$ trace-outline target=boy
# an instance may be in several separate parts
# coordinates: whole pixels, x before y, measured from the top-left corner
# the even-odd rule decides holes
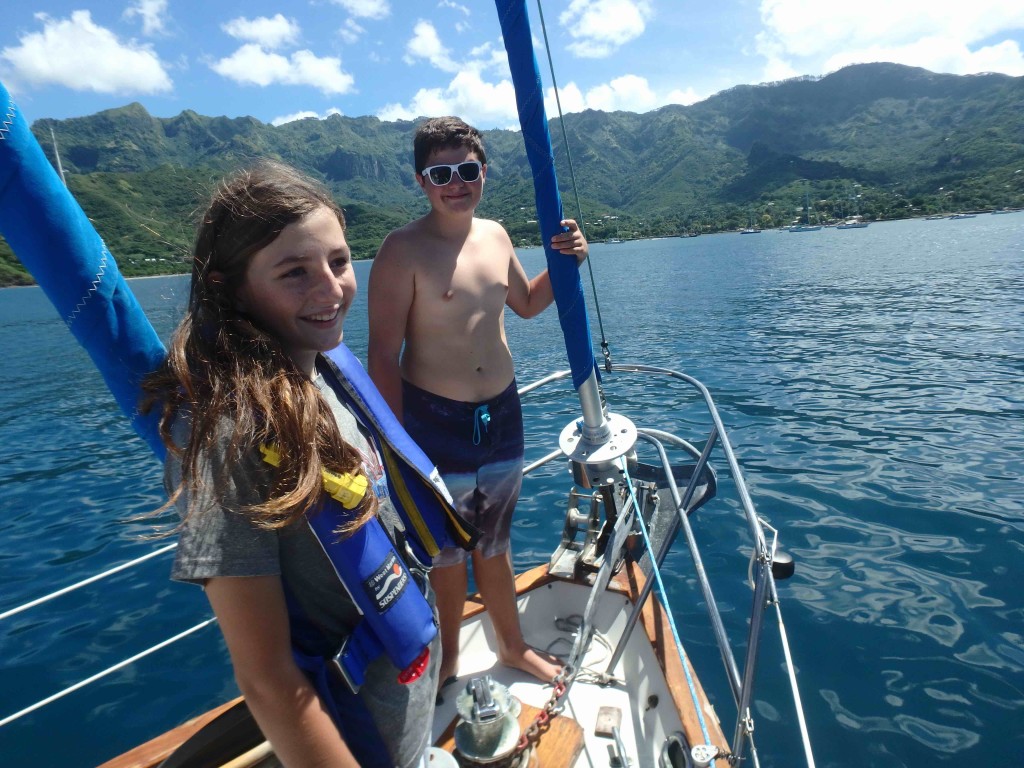
[[[431,205],[430,213],[389,234],[374,260],[369,281],[369,374],[399,419],[437,466],[461,513],[485,532],[472,556],[475,580],[494,626],[500,662],[548,682],[561,670],[557,659],[525,644],[519,624],[509,543],[511,517],[521,486],[523,462],[523,427],[513,365],[504,330],[504,306],[525,318],[534,317],[554,301],[547,270],[529,280],[502,225],[475,217],[488,167],[480,133],[455,116],[429,119],[418,128],[413,142],[416,179]],[[436,557],[430,579],[436,592],[442,642],[441,686],[456,680],[460,625],[468,584],[466,552],[447,548]],[[582,262],[589,248],[575,221],[563,221],[569,232],[555,234],[551,247]]]

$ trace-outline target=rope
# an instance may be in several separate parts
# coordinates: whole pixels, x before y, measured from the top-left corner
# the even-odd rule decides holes
[[[547,57],[558,114],[558,121],[562,134],[575,202],[577,209],[577,223],[586,238],[585,223],[581,205],[579,192],[561,106],[559,93],[545,23],[541,0],[537,0],[538,13]],[[601,338],[601,346],[606,372],[610,373],[612,363],[609,345],[605,335],[592,264],[588,257],[587,264],[591,287]]]
[[[159,643],[92,676],[70,686],[61,691],[0,720],[0,727],[8,724],[81,688],[105,677],[199,630],[216,621],[216,618],[210,618],[181,633]]]
[[[112,575],[116,573],[139,564],[147,560],[175,549],[178,544],[172,544],[125,563],[39,598],[9,610],[0,614],[0,621],[60,596]]]
[[[626,460],[620,457],[619,461],[633,504],[637,511],[636,516],[652,565],[652,572],[655,577],[658,588],[662,596],[662,604],[668,618],[669,625],[683,668],[689,689],[698,718],[705,743],[712,744],[689,666],[669,603],[668,594],[663,582],[652,545],[636,498],[632,480],[629,475]]]

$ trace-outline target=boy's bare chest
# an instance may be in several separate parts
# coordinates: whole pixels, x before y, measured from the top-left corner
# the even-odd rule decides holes
[[[445,269],[427,270],[422,274],[416,290],[416,300],[450,312],[499,311],[504,306],[508,292],[508,261],[500,258],[463,254],[451,261]]]

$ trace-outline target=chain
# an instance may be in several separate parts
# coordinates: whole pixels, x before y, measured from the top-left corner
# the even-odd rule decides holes
[[[524,730],[512,755],[518,755],[535,746],[543,733],[548,729],[550,721],[564,710],[564,702],[561,701],[568,689],[566,680],[571,680],[575,673],[571,667],[566,667],[552,679],[553,691],[551,697],[529,726]]]

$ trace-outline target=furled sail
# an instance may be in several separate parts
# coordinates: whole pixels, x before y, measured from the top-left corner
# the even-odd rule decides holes
[[[5,87],[0,83],[0,232],[42,289],[82,347],[86,349],[121,408],[139,434],[161,458],[165,451],[157,430],[158,412],[143,416],[137,410],[141,378],[158,367],[165,356],[165,348],[144,313],[100,236],[52,167]]]
[[[584,296],[579,271],[573,259],[550,248],[550,238],[561,230],[562,206],[557,184],[553,153],[544,105],[542,87],[525,0],[495,0],[517,99],[517,105],[526,151],[533,175],[537,211],[546,258],[575,388],[579,389],[596,370]]]

